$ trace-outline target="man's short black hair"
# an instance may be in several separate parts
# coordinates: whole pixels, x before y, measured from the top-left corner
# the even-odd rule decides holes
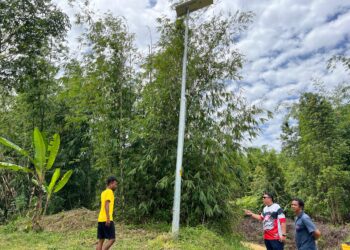
[[[266,195],[272,199],[272,202],[274,202],[274,197],[273,193],[266,191],[262,194],[265,195]]]
[[[108,177],[107,181],[107,185],[108,185],[113,182],[118,180],[115,178],[117,177],[111,176],[109,177]]]
[[[303,209],[304,209],[304,205],[305,205],[303,200],[299,198],[293,198],[292,201],[297,201],[300,208],[301,207]]]

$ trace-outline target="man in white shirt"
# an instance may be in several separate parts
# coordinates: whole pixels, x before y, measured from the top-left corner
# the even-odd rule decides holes
[[[258,220],[263,222],[264,236],[264,240],[267,250],[284,250],[284,243],[286,239],[287,234],[286,233],[286,219],[282,209],[277,203],[274,203],[273,196],[271,193],[265,192],[262,197],[263,198],[263,202],[265,206],[261,214],[255,214],[249,210],[244,210],[246,215],[248,215]]]

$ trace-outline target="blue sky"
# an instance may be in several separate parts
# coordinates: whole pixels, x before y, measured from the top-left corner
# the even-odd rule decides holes
[[[252,142],[252,146],[267,145],[272,148],[280,149],[279,137],[281,124],[287,109],[281,108],[290,105],[297,100],[302,91],[312,91],[316,88],[311,84],[316,80],[324,81],[327,89],[331,89],[340,83],[347,81],[349,84],[349,75],[342,67],[338,67],[332,72],[326,71],[327,61],[332,55],[339,54],[350,56],[350,0],[214,0],[214,5],[203,14],[203,18],[208,15],[231,12],[239,10],[251,11],[255,13],[254,23],[240,37],[235,46],[245,55],[245,64],[242,73],[243,79],[240,83],[235,83],[231,86],[234,90],[238,84],[243,88],[244,94],[251,103],[272,111],[277,110],[273,119],[263,126],[261,135]],[[171,5],[178,1],[158,0],[90,0],[92,9],[103,12],[110,11],[116,15],[123,16],[128,20],[129,30],[136,34],[136,44],[138,48],[146,53],[152,37],[154,44],[159,36],[156,30],[156,18],[165,15],[175,19],[175,12],[171,9]],[[73,27],[69,34],[69,41],[72,48],[76,46],[76,38],[80,31],[79,27]],[[73,12],[64,2],[56,0],[60,6],[73,17]]]
[[[147,0],[149,1],[149,5],[151,9],[152,8],[157,4],[157,0]]]

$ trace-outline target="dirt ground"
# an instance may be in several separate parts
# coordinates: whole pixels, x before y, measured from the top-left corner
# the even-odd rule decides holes
[[[242,242],[242,243],[244,246],[249,248],[253,250],[265,250],[266,248],[261,245],[255,244],[254,243]]]
[[[322,234],[321,238],[318,242],[318,250],[337,250],[341,249],[341,245],[344,241],[350,234],[350,225],[335,226],[328,224],[316,222],[316,226],[318,227]],[[254,220],[250,218],[245,218],[240,225],[240,229],[243,230],[243,234],[246,242],[250,242],[262,245],[264,244],[262,237],[263,233],[262,226],[261,222]],[[285,248],[287,250],[295,250],[294,237],[294,223],[292,219],[287,219],[287,229],[288,237]]]
[[[48,216],[44,216],[41,222],[42,226],[45,231],[52,232],[59,232],[86,229],[96,226],[96,219],[98,216],[98,212],[89,210],[85,208],[81,208],[74,210],[63,212],[53,215]]]

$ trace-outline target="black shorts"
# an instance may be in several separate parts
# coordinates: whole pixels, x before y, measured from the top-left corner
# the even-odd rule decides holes
[[[100,239],[115,239],[115,226],[113,221],[111,221],[109,226],[106,226],[106,222],[98,222],[97,238]]]
[[[267,249],[268,250],[283,250],[284,248],[284,243],[283,243],[278,240],[266,240],[265,238],[264,243],[265,241],[265,245]]]

